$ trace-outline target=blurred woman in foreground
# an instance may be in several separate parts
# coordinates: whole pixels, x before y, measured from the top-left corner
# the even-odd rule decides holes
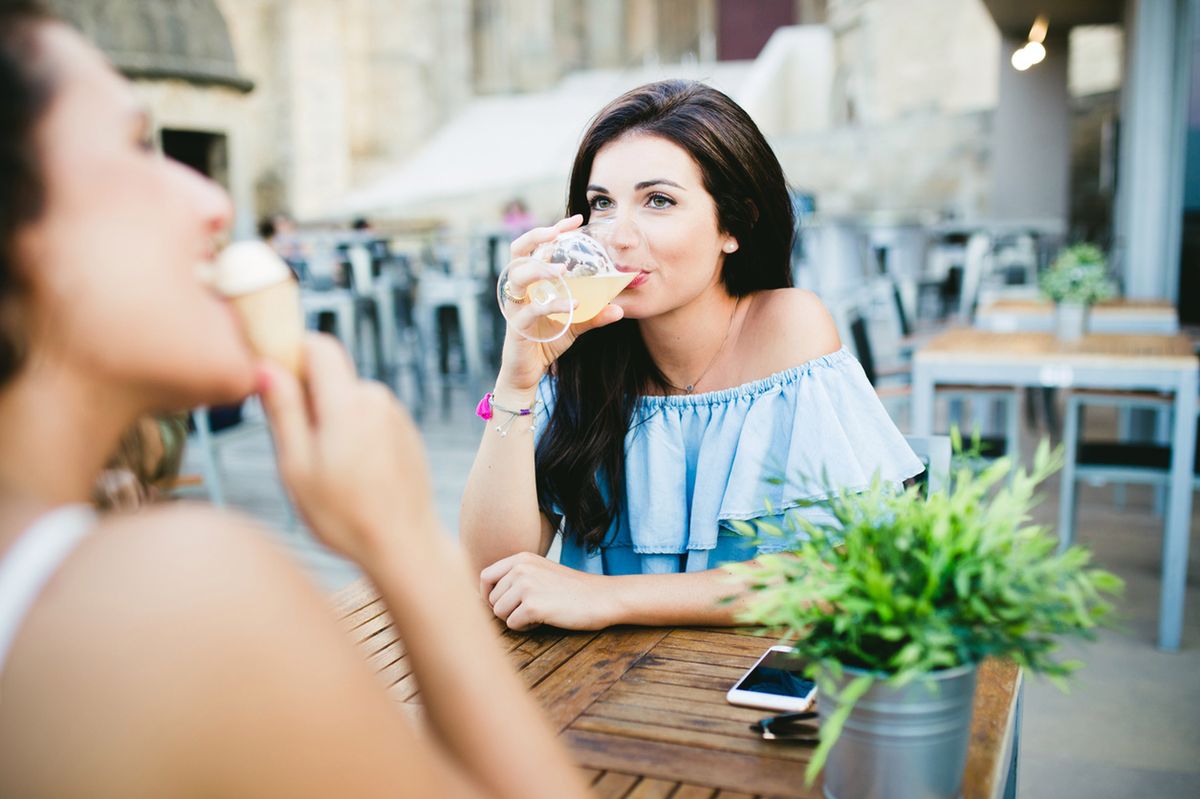
[[[344,353],[327,339],[309,342],[306,386],[282,370],[252,361],[228,307],[196,279],[197,265],[214,257],[214,241],[230,221],[229,201],[216,185],[155,153],[150,124],[126,83],[82,37],[27,2],[1,1],[0,16],[0,795],[8,797],[319,796],[580,796],[585,789],[500,650],[463,570],[435,521],[421,443],[411,421],[382,388],[358,382]],[[338,628],[326,600],[247,519],[180,504],[128,516],[96,517],[87,504],[95,480],[130,423],[146,412],[237,400],[258,387],[274,428],[282,475],[311,526],[324,542],[358,562],[382,592],[420,682],[431,735],[418,735]]]

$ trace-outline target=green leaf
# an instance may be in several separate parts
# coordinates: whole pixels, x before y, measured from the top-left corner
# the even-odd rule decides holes
[[[806,785],[810,788],[827,760],[829,752],[837,741],[845,723],[859,699],[868,691],[875,681],[873,674],[865,674],[857,677],[849,683],[843,691],[836,695],[838,704],[837,710],[827,719],[823,718],[820,725],[820,741],[806,769],[805,776]]]
[[[790,552],[727,568],[744,585],[743,621],[780,627],[794,637],[796,652],[813,663],[840,663],[910,681],[936,669],[1007,655],[1027,669],[1060,679],[1074,670],[1075,664],[1060,661],[1056,641],[1071,637],[1089,640],[1097,625],[1109,623],[1114,609],[1108,600],[1123,588],[1119,578],[1090,566],[1089,554],[1078,546],[1058,555],[1054,535],[1030,520],[1038,485],[1063,464],[1062,450],[1041,442],[1027,471],[1003,459],[989,464],[971,461],[956,430],[956,471],[949,489],[923,498],[916,489],[902,490],[875,477],[861,492],[824,482],[826,498],[806,503],[827,512],[816,518],[789,512],[783,527]],[[759,537],[781,526],[759,521]],[[807,475],[786,484],[813,484]]]

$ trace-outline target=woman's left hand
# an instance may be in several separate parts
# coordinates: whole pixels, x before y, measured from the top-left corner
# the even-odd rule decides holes
[[[504,621],[511,630],[525,630],[543,624],[574,630],[590,630],[601,629],[615,623],[612,612],[612,578],[582,572],[562,565],[530,552],[521,552],[493,563],[481,572],[481,595],[486,597],[496,616]]]

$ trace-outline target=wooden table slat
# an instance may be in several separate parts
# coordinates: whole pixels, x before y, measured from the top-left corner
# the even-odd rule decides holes
[[[361,642],[390,626],[391,619],[382,603],[372,603],[370,607],[363,608],[351,629],[354,640]]]
[[[795,762],[713,750],[698,759],[692,746],[626,738],[616,735],[569,729],[563,735],[575,753],[578,761],[594,768],[635,770],[658,779],[671,779],[736,791],[748,791],[766,796],[790,797],[794,799],[818,799],[820,795],[819,784],[810,789],[803,787],[803,769]]]
[[[344,626],[353,629],[364,621],[377,613],[386,609],[373,585],[365,579],[358,579],[336,593],[333,599],[334,609]]]
[[[564,637],[557,641],[528,663],[521,669],[520,676],[525,680],[527,687],[534,688],[544,679],[555,671],[563,664],[584,648],[592,641],[593,637],[579,635]]]
[[[377,673],[386,686],[390,687],[397,684],[403,679],[412,673],[412,668],[410,659],[405,655],[394,662],[380,669]]]
[[[711,691],[703,692],[704,698],[700,701],[665,695],[660,692],[637,692],[629,690],[629,686],[622,681],[608,690],[600,701],[609,704],[617,704],[650,710],[663,710],[683,713],[693,716],[707,717],[735,721],[746,729],[752,723],[769,714],[768,711],[733,706],[721,699],[716,701]]]
[[[640,668],[653,671],[668,672],[681,675],[711,677],[723,680],[737,680],[744,674],[746,667],[741,665],[731,666],[704,661],[698,658],[691,660],[683,660],[661,657],[656,647],[653,653],[642,659],[639,664]]]
[[[1094,366],[1110,363],[1115,368],[1127,367],[1129,358],[1135,357],[1145,365],[1185,368],[1195,368],[1196,358],[1191,340],[1186,335],[1124,334],[1090,334],[1074,342],[1060,342],[1053,333],[1035,332],[998,332],[969,328],[958,328],[938,334],[913,356],[919,360],[957,361],[964,360],[977,364],[997,359],[1003,360],[1022,359],[1066,364],[1083,363]]]
[[[526,637],[513,651],[525,654],[530,662],[539,657],[565,637],[564,633],[557,633]]]
[[[627,721],[672,731],[671,738],[665,737],[660,740],[670,740],[677,736],[675,731],[705,733],[731,739],[726,746],[715,745],[713,749],[726,749],[733,752],[744,751],[757,752],[768,757],[777,757],[782,753],[792,752],[792,747],[755,738],[749,734],[751,722],[759,719],[770,710],[761,710],[749,721],[690,713],[689,709],[678,706],[670,709],[649,707],[643,704],[625,704],[599,699],[576,723],[592,717],[616,721]],[[816,732],[815,722],[811,730]]]
[[[606,772],[585,767],[581,767],[579,770],[584,774],[585,779],[591,784],[604,775]]]
[[[562,731],[614,682],[622,677],[632,664],[638,661],[666,635],[664,630],[652,628],[631,628],[611,631],[603,636],[593,636],[589,646],[576,653],[535,686],[534,694],[546,710],[557,730]],[[579,674],[587,674],[587,679],[579,680]]]
[[[685,717],[671,719],[670,714],[662,711],[646,711],[639,718],[637,714],[615,712],[628,706],[611,705],[593,710],[575,720],[569,729],[622,736],[629,739],[680,745],[690,747],[692,760],[704,759],[713,752],[736,753],[767,759],[807,763],[811,758],[811,750],[809,746],[767,741],[752,736],[745,726],[718,726],[718,731],[708,731],[703,728],[713,720],[700,717],[692,717],[693,724]],[[623,714],[628,718],[614,718]]]
[[[732,667],[743,671],[753,666],[762,652],[756,654],[742,653],[728,653],[708,651],[699,651],[694,648],[687,648],[677,645],[670,645],[668,641],[664,641],[661,645],[655,648],[654,656],[661,659],[701,663]]]
[[[671,799],[712,799],[715,792],[713,788],[691,785],[682,785],[676,793],[672,795]]]
[[[404,649],[394,628],[385,614],[369,623],[372,628],[378,624],[378,628],[368,634],[364,634],[363,638],[359,640],[359,644],[363,651],[374,653],[382,650],[389,645],[397,645]],[[365,625],[354,632],[365,633],[369,626]],[[383,620],[383,623],[379,623],[379,619]]]
[[[644,701],[644,697],[657,697],[667,701],[679,701],[683,703],[703,704],[719,710],[725,710],[732,713],[759,712],[730,705],[725,701],[725,692],[701,688],[691,685],[672,685],[631,680],[627,677],[611,688],[605,695],[605,700],[616,701],[623,701],[627,704],[634,704]],[[623,699],[627,695],[632,695],[627,699]]]
[[[592,787],[593,793],[598,799],[619,799],[627,794],[639,780],[639,776],[612,771],[608,771],[595,782]]]
[[[645,668],[640,666],[630,670],[625,679],[645,683],[656,683],[719,690],[723,686],[726,691],[731,684],[727,678],[713,676],[679,673],[668,669],[654,668]]]
[[[807,799],[820,796],[820,787],[805,788],[802,774],[813,749],[809,746],[764,742],[746,727],[768,713],[729,705],[723,697],[733,681],[778,638],[740,629],[666,628],[618,628],[594,634],[547,629],[515,634],[497,622],[497,634],[524,680],[566,742],[599,796],[646,798],[703,796],[724,799]],[[1014,664],[988,661],[980,669],[963,794],[968,799],[997,799],[1005,781],[1021,673]],[[425,715],[409,660],[371,591],[358,587],[337,597],[344,626],[404,712],[419,724]]]
[[[406,677],[404,679],[396,681],[396,683],[388,686],[388,695],[396,702],[404,705],[415,704],[419,704],[421,700],[415,688],[416,684],[415,680]]]
[[[679,785],[677,781],[663,780],[651,778],[644,778],[627,794],[625,799],[667,799]]]
[[[695,628],[678,628],[670,632],[666,643],[672,646],[687,647],[702,643],[704,650],[726,654],[752,656],[756,658],[779,641],[777,636],[754,636],[721,632],[711,632],[699,630]]]
[[[394,640],[379,650],[367,655],[368,664],[374,671],[381,671],[405,657],[405,650],[401,642]]]
[[[1002,755],[1006,742],[1011,743],[1006,723],[1015,715],[1022,677],[1019,667],[1011,661],[988,660],[980,665],[975,696],[970,745],[964,775],[964,784],[978,787],[978,795],[991,796],[1003,785],[1007,775],[1008,758]]]

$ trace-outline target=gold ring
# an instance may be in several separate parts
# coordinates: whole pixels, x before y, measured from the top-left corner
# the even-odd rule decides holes
[[[530,298],[526,295],[517,296],[511,293],[510,288],[510,282],[506,281],[502,290],[505,299],[515,304],[524,304],[529,302]]]

